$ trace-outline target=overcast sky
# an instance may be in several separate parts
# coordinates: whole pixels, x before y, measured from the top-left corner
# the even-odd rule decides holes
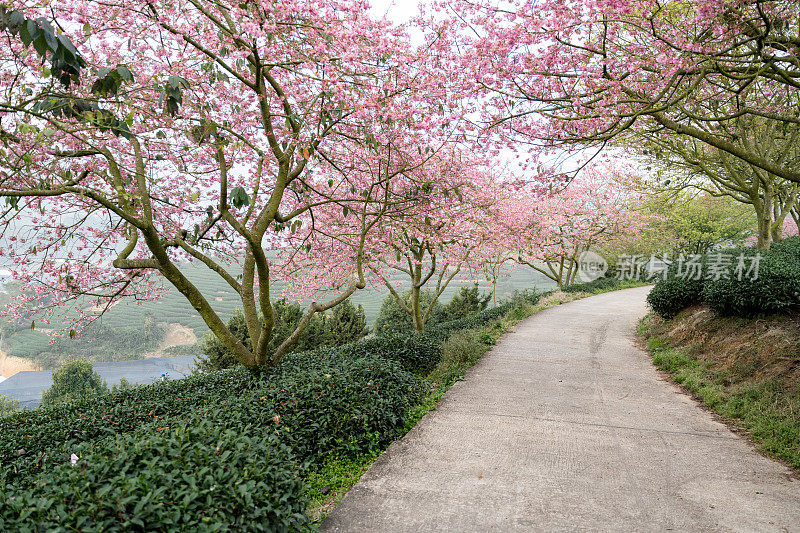
[[[396,23],[403,23],[407,21],[418,13],[417,6],[421,0],[371,0],[372,8],[374,14],[381,16],[385,15]]]

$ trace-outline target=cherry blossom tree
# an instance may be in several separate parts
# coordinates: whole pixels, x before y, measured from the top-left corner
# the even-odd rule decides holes
[[[255,2],[192,0],[180,3],[163,0],[64,0],[57,3],[13,0],[0,17],[3,38],[0,74],[0,194],[8,203],[0,218],[4,257],[12,259],[14,274],[26,282],[28,291],[15,312],[49,312],[69,304],[80,314],[73,331],[122,298],[157,298],[161,281],[181,293],[237,359],[251,368],[275,364],[315,312],[327,310],[365,285],[362,245],[332,283],[339,291],[324,301],[313,301],[301,326],[274,354],[266,352],[275,322],[268,283],[276,266],[269,250],[283,249],[303,224],[313,229],[314,210],[331,205],[360,205],[372,218],[357,228],[359,241],[366,244],[381,215],[400,206],[396,197],[375,208],[375,200],[401,170],[371,176],[347,171],[354,157],[380,160],[400,136],[427,146],[430,135],[447,135],[453,105],[423,51],[418,53],[402,31],[370,16],[366,3],[356,0]],[[248,350],[231,332],[180,267],[187,261],[202,263],[239,294],[253,350]],[[310,239],[295,253],[309,253]]]
[[[593,164],[583,170],[579,176],[566,184],[554,185],[552,192],[544,193],[522,189],[519,195],[510,202],[504,213],[505,232],[512,240],[511,257],[516,262],[534,269],[555,282],[560,289],[575,282],[578,272],[580,255],[594,247],[603,247],[615,239],[635,236],[641,226],[637,216],[627,207],[634,198],[630,190],[623,186],[624,182],[633,179],[629,171],[610,164]]]
[[[800,169],[796,161],[774,160],[736,141],[736,133],[727,126],[733,120],[751,116],[780,125],[798,125],[797,105],[800,100],[800,5],[797,0],[690,0],[683,2],[665,2],[661,0],[513,0],[499,4],[462,0],[438,4],[438,9],[449,14],[450,41],[439,41],[443,53],[450,52],[464,78],[464,90],[473,92],[485,106],[484,123],[496,133],[550,147],[575,148],[602,147],[632,132],[672,133],[696,139],[775,176],[793,182],[800,182]]]
[[[467,274],[477,278],[485,247],[503,237],[498,233],[503,183],[485,166],[451,143],[440,147],[414,151],[409,148],[403,156],[394,155],[395,166],[401,160],[404,179],[394,180],[388,188],[381,190],[380,202],[372,190],[369,194],[370,203],[331,203],[315,212],[317,230],[307,235],[300,231],[295,237],[303,242],[310,237],[319,241],[314,248],[319,256],[335,257],[350,260],[320,268],[324,261],[312,255],[301,256],[287,275],[312,280],[306,292],[293,295],[298,298],[309,297],[313,287],[318,287],[323,279],[336,278],[338,269],[348,270],[361,253],[369,284],[376,286],[385,286],[403,310],[410,315],[415,331],[423,331],[437,300],[459,274]],[[410,299],[406,300],[396,286],[398,273],[410,287]],[[372,168],[362,167],[358,172],[373,175],[381,169],[392,169],[392,163]],[[374,220],[376,230],[365,239],[360,228]],[[433,297],[425,301],[420,295],[430,286]],[[379,208],[385,211],[380,217],[375,216]],[[390,160],[389,153],[383,159]]]

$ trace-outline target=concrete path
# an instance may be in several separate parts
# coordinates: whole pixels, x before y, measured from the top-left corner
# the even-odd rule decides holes
[[[800,481],[783,465],[762,456],[657,373],[647,355],[633,344],[636,321],[646,313],[645,299],[648,287],[598,295],[547,310],[521,323],[475,366],[408,435],[388,448],[323,523],[322,531],[371,532],[414,531],[722,531],[800,531]]]

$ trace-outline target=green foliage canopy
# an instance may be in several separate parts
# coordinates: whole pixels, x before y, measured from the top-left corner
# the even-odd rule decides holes
[[[83,359],[76,359],[65,364],[59,369],[53,373],[53,387],[43,392],[42,405],[53,405],[59,403],[72,401],[93,395],[101,394],[108,391],[107,386],[100,376],[94,371],[91,363]]]

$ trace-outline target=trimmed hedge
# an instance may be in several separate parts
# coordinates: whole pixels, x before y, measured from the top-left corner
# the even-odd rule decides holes
[[[369,338],[344,346],[340,349],[345,356],[352,357],[378,356],[399,363],[403,369],[412,372],[426,372],[434,368],[442,360],[442,351],[438,341],[425,333],[408,335],[387,333],[382,335]]]
[[[235,429],[251,425],[260,432],[276,433],[301,461],[321,462],[331,455],[365,451],[390,441],[402,431],[404,414],[426,391],[423,381],[400,367],[397,363],[374,356],[351,358],[334,349],[290,355],[263,379],[242,368],[210,373],[85,399],[77,402],[18,413],[0,420],[0,483],[31,475],[68,459],[67,450],[80,443],[91,442],[109,435],[132,432],[147,424],[158,423],[163,427],[178,427],[191,417],[204,418],[221,427]]]
[[[671,318],[688,306],[701,302],[706,304],[719,315],[747,317],[782,312],[800,308],[800,237],[793,237],[772,245],[769,251],[761,251],[751,248],[727,250],[720,252],[733,258],[728,280],[724,276],[717,280],[707,279],[706,269],[710,258],[703,259],[704,279],[697,280],[675,278],[675,266],[670,268],[670,277],[658,281],[648,296],[647,301],[656,313],[665,318]],[[748,279],[745,274],[740,281],[734,271],[741,254],[745,254],[745,267],[750,267],[750,262],[757,254],[761,255],[757,279]]]
[[[277,438],[262,434],[253,427],[244,427],[239,430],[221,430],[206,421],[193,420],[174,428],[142,428],[137,432],[115,435],[93,443],[81,443],[73,451],[79,458],[74,466],[68,462],[43,471],[21,489],[13,486],[0,487],[0,531],[280,531],[297,530],[309,522],[304,513],[307,501],[303,493],[303,483],[288,447],[277,443]]]
[[[682,279],[675,277],[659,280],[651,290],[647,297],[647,302],[656,313],[665,318],[671,318],[678,314],[683,309],[700,301],[703,287],[703,280]]]
[[[750,317],[759,315],[784,312],[796,308],[800,308],[800,238],[794,237],[772,245],[769,251],[762,253],[757,279],[752,280],[724,279],[706,282],[702,292],[702,300],[720,316],[729,316]],[[757,251],[750,249],[745,252],[751,259]]]

